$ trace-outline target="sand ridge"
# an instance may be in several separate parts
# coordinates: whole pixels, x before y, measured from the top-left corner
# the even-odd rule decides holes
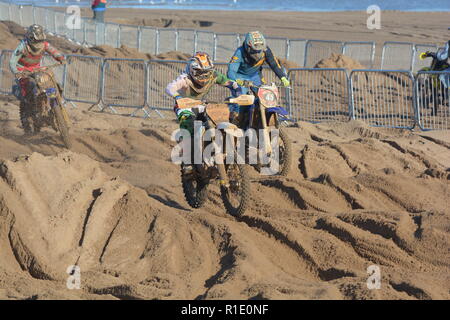
[[[218,187],[211,186],[206,207],[198,210],[190,209],[183,198],[178,167],[170,162],[170,134],[177,126],[174,120],[146,121],[139,119],[86,111],[87,106],[69,110],[73,123],[74,149],[66,152],[57,135],[48,129],[31,138],[23,138],[19,124],[16,103],[2,102],[0,114],[0,213],[0,242],[3,249],[0,258],[1,298],[176,299],[261,298],[282,299],[448,299],[450,258],[448,248],[450,237],[450,221],[448,207],[444,200],[450,195],[449,134],[436,136],[395,129],[371,128],[360,122],[312,124],[301,122],[299,127],[287,128],[294,143],[295,158],[291,175],[285,179],[261,177],[252,171],[253,198],[248,214],[237,220],[223,210]],[[66,290],[67,266],[77,264],[82,270],[82,291]],[[382,269],[382,289],[366,290],[367,266],[377,264]]]

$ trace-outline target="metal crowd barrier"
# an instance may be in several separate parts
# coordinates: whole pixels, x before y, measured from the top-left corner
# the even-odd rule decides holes
[[[12,87],[14,83],[14,77],[10,70],[9,63],[9,61],[12,55],[13,51],[11,50],[2,50],[0,56],[0,93],[5,94],[12,94]]]
[[[298,121],[306,121],[315,123],[319,122],[335,120],[342,121],[349,121],[349,100],[348,79],[346,69],[327,69],[305,68],[289,70],[289,77],[291,80],[291,88],[289,105],[290,107],[290,114],[292,118]]]
[[[97,57],[77,55],[67,55],[66,57],[67,61],[66,68],[64,75],[64,97],[67,101],[97,104],[100,102],[103,76],[103,58]]]
[[[412,70],[414,55],[414,43],[389,41],[384,43],[382,54],[381,70],[397,70],[408,71]]]
[[[69,29],[65,24],[68,15],[43,7],[27,5],[23,6],[7,3],[1,0],[0,20],[12,20],[24,26],[34,23],[42,24],[48,32],[65,37],[80,44],[89,45],[101,45],[105,44],[115,47],[123,45],[138,49],[142,52],[157,54],[168,51],[177,50],[189,53],[196,51],[204,51],[210,53],[217,61],[227,62],[238,45],[242,43],[245,35],[216,33],[191,29],[164,29],[107,23],[98,23],[88,18],[82,18],[81,29]],[[320,60],[329,57],[332,52],[346,54],[356,59],[368,68],[373,68],[374,49],[371,42],[350,42],[292,39],[267,37],[267,42],[278,57],[289,59],[300,67],[312,67]],[[386,42],[383,48],[382,61],[382,69],[410,70],[417,71],[423,64],[413,57],[418,48],[411,43],[391,42]]]
[[[267,44],[271,49],[274,55],[280,58],[286,59],[288,55],[288,47],[289,43],[287,38],[267,37],[266,38]]]
[[[423,130],[450,129],[450,102],[449,98],[450,72],[419,72],[415,79],[411,72],[399,70],[353,70],[348,78],[346,69],[323,69],[301,68],[288,70],[291,81],[291,90],[280,90],[283,104],[288,110],[292,119],[312,122],[333,121],[347,121],[351,119],[358,119],[366,122],[370,125],[395,128],[413,128],[416,124]],[[54,69],[57,80],[64,86],[64,97],[66,101],[90,103],[110,108],[111,112],[116,112],[115,107],[124,107],[136,109],[130,115],[142,111],[147,118],[152,110],[162,116],[161,111],[172,111],[173,101],[165,92],[165,87],[185,70],[186,61],[145,60],[123,59],[105,59],[98,57],[74,55],[67,55],[66,67]],[[9,62],[12,50],[3,50],[0,54],[0,94],[11,94],[14,78],[9,69]],[[206,98],[210,101],[220,102],[230,95],[229,89],[215,85]],[[279,82],[275,74],[268,68],[263,68],[263,74],[267,83]],[[216,63],[216,69],[223,73],[227,72],[228,63]],[[45,56],[42,65],[54,64],[51,57]]]
[[[437,130],[450,129],[450,72],[444,72],[422,71],[417,74],[415,83],[416,97],[417,120],[419,127],[423,130]]]
[[[117,113],[114,107],[127,107],[136,109],[131,115],[135,114],[141,110],[146,114],[145,110],[147,98],[147,65],[144,60],[136,59],[128,59],[108,58],[104,60],[102,77],[101,102],[113,112]]]
[[[364,66],[368,69],[372,69],[374,64],[375,54],[375,42],[345,42],[342,50],[342,54],[360,62]]]
[[[288,44],[287,59],[292,62],[296,63],[298,67],[302,67],[306,66],[304,64],[306,60],[306,44],[307,40],[305,39],[290,39]]]
[[[186,68],[186,61],[154,60],[150,60],[147,64],[147,72],[148,76],[147,87],[147,104],[150,110],[154,110],[161,115],[160,111],[172,110],[174,104],[172,98],[165,93],[165,89],[169,83],[177,78]]]
[[[142,27],[141,30],[141,35],[140,46],[139,51],[147,53],[154,54],[157,52],[158,48],[158,33],[156,28],[146,27]]]
[[[338,53],[338,54],[342,53],[343,47],[343,43],[339,41],[333,41],[313,40],[309,40],[306,42],[305,55],[305,61],[304,66],[308,68],[314,67],[320,60],[324,59],[329,58],[332,53]]]
[[[191,29],[177,29],[177,50],[184,53],[193,54],[195,49],[195,31]]]
[[[352,112],[351,111],[352,118],[361,120],[373,126],[396,128],[412,128],[415,124],[414,97],[414,77],[409,71],[395,70],[353,70],[350,75],[350,85]]]
[[[215,37],[215,41],[214,60],[221,62],[229,62],[234,53],[239,46],[239,38],[237,34],[229,33],[216,33]]]

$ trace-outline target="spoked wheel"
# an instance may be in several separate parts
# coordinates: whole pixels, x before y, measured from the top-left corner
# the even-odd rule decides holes
[[[184,170],[182,165],[181,171],[182,185],[185,198],[189,205],[193,208],[199,208],[203,206],[207,198],[207,188],[208,184],[204,182],[200,179],[193,173],[189,174],[185,174]]]
[[[72,142],[69,134],[68,117],[65,110],[61,105],[58,105],[52,108],[55,116],[56,123],[60,134],[64,144],[67,149],[70,149],[72,145]]]
[[[236,216],[240,216],[244,214],[249,204],[251,192],[250,185],[249,174],[247,165],[233,164],[226,166],[226,171],[229,181],[229,187],[221,186],[221,194],[224,205],[226,209],[231,215]]]
[[[278,155],[276,155],[274,151],[269,159],[269,163],[264,165],[260,164],[255,165],[255,169],[260,173],[263,173],[262,169],[264,168],[268,170],[268,174],[272,175],[281,176],[287,176],[290,170],[292,159],[292,147],[291,142],[289,138],[283,128],[279,128],[279,134],[277,139],[276,144],[278,144]],[[277,167],[272,166],[274,161],[278,163]],[[273,137],[270,136],[272,147],[275,145],[272,142]],[[273,168],[277,170],[271,174]]]

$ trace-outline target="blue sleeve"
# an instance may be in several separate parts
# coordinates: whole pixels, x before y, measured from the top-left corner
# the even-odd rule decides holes
[[[446,45],[444,49],[445,50],[439,50],[436,55],[437,59],[441,61],[445,61],[449,58],[450,46],[450,40]]]
[[[240,66],[243,61],[242,53],[241,52],[240,48],[238,48],[235,52],[229,64],[228,68],[227,77],[232,80],[237,80],[238,75],[238,71]]]

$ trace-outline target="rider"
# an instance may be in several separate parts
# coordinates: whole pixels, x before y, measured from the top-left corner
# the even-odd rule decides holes
[[[175,99],[174,111],[180,124],[180,128],[188,130],[192,137],[194,128],[194,120],[204,121],[204,106],[200,105],[195,108],[180,108],[176,102],[182,98],[189,98],[197,100],[201,100],[212,88],[216,84],[227,87],[230,89],[238,90],[240,85],[229,79],[223,74],[215,70],[212,60],[208,54],[203,52],[196,52],[193,57],[189,60],[184,73],[180,75],[173,81],[166,86],[166,93]],[[191,165],[185,164],[185,171],[193,170]]]
[[[46,36],[43,27],[39,25],[33,24],[28,28],[24,38],[19,44],[13,53],[10,60],[10,68],[16,79],[21,89],[21,93],[20,114],[25,133],[31,133],[31,126],[27,119],[31,110],[27,107],[27,103],[32,103],[32,100],[36,89],[36,83],[34,79],[28,76],[25,72],[32,72],[41,67],[40,63],[44,53],[48,53],[56,60],[62,64],[66,61],[63,55],[46,41]]]
[[[179,98],[190,98],[200,100],[211,90],[214,84],[218,84],[230,88],[228,89],[238,90],[239,86],[236,82],[229,79],[221,73],[215,70],[213,63],[209,55],[203,52],[197,52],[189,61],[186,67],[185,72],[178,76],[175,80],[168,84],[166,91],[167,94],[175,99],[175,103]],[[198,115],[195,114],[196,110],[192,108],[182,109],[176,104],[173,111],[176,113],[181,128],[187,129],[192,135],[193,129],[193,121],[197,118],[202,118],[203,108],[198,108]]]
[[[229,64],[227,77],[234,80],[241,86],[244,84],[244,80],[250,81],[254,83],[254,85],[259,86],[265,82],[262,76],[262,65],[266,62],[277,76],[279,77],[284,87],[289,87],[290,83],[285,72],[282,68],[278,60],[274,55],[271,49],[267,46],[266,41],[262,33],[258,31],[248,32],[245,38],[243,45],[236,50]],[[239,105],[230,105],[230,122],[236,123],[239,110]],[[242,88],[242,93],[248,93],[248,88]],[[233,92],[234,97],[239,93]]]
[[[442,49],[440,49],[435,53],[428,51],[424,53],[421,54],[421,59],[425,58],[430,57],[437,60],[439,64],[439,70],[434,70],[437,71],[450,72],[450,39],[446,44],[446,46]],[[447,74],[441,74],[439,77],[441,81],[444,85],[446,88],[450,88],[450,76]]]

